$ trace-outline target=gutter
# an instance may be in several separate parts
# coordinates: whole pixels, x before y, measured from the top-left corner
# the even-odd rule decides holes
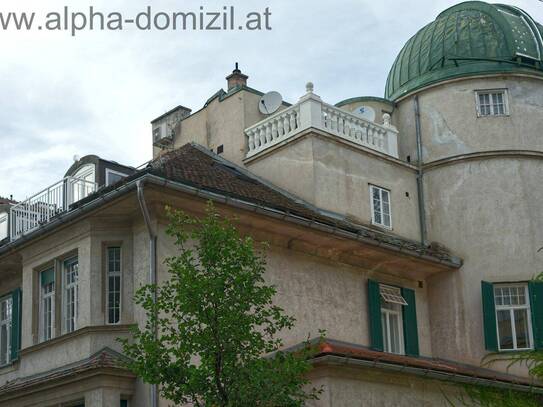
[[[532,393],[543,394],[543,387],[515,383],[489,379],[479,377],[453,373],[441,372],[426,368],[421,368],[404,365],[400,365],[373,360],[366,360],[354,358],[346,356],[325,355],[323,356],[318,356],[310,361],[314,364],[320,363],[341,366],[353,366],[373,368],[379,368],[385,370],[394,372],[411,374],[442,381],[473,385],[477,385]]]
[[[153,303],[156,303],[156,286],[157,282],[156,269],[157,247],[157,237],[152,227],[149,212],[144,195],[144,187],[145,175],[143,178],[136,181],[137,193],[137,197],[147,229],[149,237],[149,284],[155,286],[152,297]],[[151,397],[151,407],[158,407],[158,391],[157,384],[151,384],[150,399]],[[158,338],[158,329],[156,324],[154,324],[154,338]]]
[[[327,224],[269,207],[197,188],[180,182],[172,181],[156,175],[147,173],[139,177],[71,211],[59,216],[52,221],[33,232],[14,241],[5,246],[0,248],[0,256],[10,251],[14,251],[16,247],[35,238],[43,235],[54,228],[98,207],[104,202],[109,202],[137,187],[137,181],[147,182],[161,187],[165,187],[205,199],[223,203],[242,209],[310,228],[316,230],[390,250],[426,260],[436,264],[440,264],[450,268],[459,268],[462,264],[462,260],[454,256],[450,259],[443,259],[408,248],[403,245],[395,245],[382,241],[363,236],[355,230],[359,227],[347,221],[343,222],[351,226],[354,231],[350,231],[336,226],[331,226]]]
[[[414,109],[415,119],[416,135],[417,157],[417,175],[416,179],[417,183],[418,207],[419,217],[420,239],[422,245],[426,246],[427,242],[426,216],[425,211],[424,187],[423,182],[423,156],[422,141],[420,119],[420,109],[418,95],[415,95],[414,100]]]
[[[182,192],[197,196],[203,199],[211,200],[267,216],[338,236],[355,240],[378,247],[382,247],[386,249],[407,254],[416,257],[453,268],[459,268],[462,264],[462,260],[458,258],[454,257],[451,261],[438,258],[409,249],[400,246],[392,245],[386,242],[376,240],[363,236],[358,233],[345,230],[336,226],[332,226],[310,219],[287,213],[283,211],[219,194],[211,192],[150,174],[145,177],[149,182],[161,187],[165,187]],[[353,225],[353,229],[357,228]]]

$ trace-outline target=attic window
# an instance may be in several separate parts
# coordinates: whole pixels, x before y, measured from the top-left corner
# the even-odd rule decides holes
[[[117,182],[123,178],[127,176],[127,174],[107,168],[106,171],[106,186],[111,185]]]
[[[505,89],[500,90],[488,90],[476,91],[477,113],[478,117],[501,116],[505,116],[509,115],[507,101],[507,93]]]
[[[217,147],[217,154],[222,154],[224,151],[224,147],[225,146],[221,145]]]
[[[380,295],[383,300],[388,303],[396,304],[406,306],[408,305],[407,301],[403,297],[399,288],[389,286],[380,284]]]

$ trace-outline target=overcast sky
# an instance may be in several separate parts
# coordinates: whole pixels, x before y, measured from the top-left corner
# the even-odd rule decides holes
[[[331,104],[346,98],[367,95],[383,96],[386,77],[393,60],[405,42],[420,28],[434,19],[439,12],[457,2],[448,0],[372,1],[362,0],[332,1],[310,0],[227,1],[89,1],[1,0],[0,12],[15,11],[57,12],[67,3],[73,11],[86,10],[92,5],[97,10],[122,12],[125,16],[133,15],[151,5],[154,11],[198,11],[200,6],[210,11],[233,5],[238,16],[269,7],[272,30],[259,32],[237,31],[137,31],[134,27],[115,32],[83,31],[72,38],[68,32],[24,31],[0,31],[0,195],[23,199],[62,178],[76,155],[94,154],[129,165],[138,166],[151,158],[151,139],[150,120],[179,104],[198,110],[209,97],[225,85],[224,77],[232,71],[234,62],[238,61],[243,72],[249,75],[249,85],[261,91],[278,90],[290,103],[302,95],[307,81],[314,81],[316,93]],[[539,21],[543,21],[543,3],[537,0],[510,0],[509,4],[521,7]]]

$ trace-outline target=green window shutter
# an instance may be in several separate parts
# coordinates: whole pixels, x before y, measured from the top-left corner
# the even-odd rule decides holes
[[[46,270],[41,272],[40,274],[41,280],[41,286],[54,282],[55,278],[55,271],[52,267],[52,269]]]
[[[22,297],[22,293],[20,288],[18,288],[12,292],[12,317],[11,340],[11,360],[15,360],[18,359],[20,347],[21,329]]]
[[[529,284],[530,301],[530,305],[532,316],[532,327],[534,342],[534,349],[543,349],[543,282],[535,281],[530,281]]]
[[[405,350],[405,354],[411,356],[419,356],[419,347],[418,336],[417,319],[415,295],[415,291],[407,288],[402,288],[401,292],[408,305],[402,307],[403,317],[404,340]]]
[[[120,407],[128,407],[128,401],[126,400],[121,400],[120,403]]]
[[[378,282],[368,279],[368,290],[369,322],[370,328],[371,348],[378,351],[383,351],[383,339],[382,335],[381,312],[381,304],[379,284]]]
[[[498,348],[497,327],[493,284],[488,282],[482,281],[482,295],[483,317],[485,348],[486,350],[496,352]]]

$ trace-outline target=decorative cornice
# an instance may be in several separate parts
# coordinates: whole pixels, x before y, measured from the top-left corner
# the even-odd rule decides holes
[[[479,152],[457,155],[433,161],[423,165],[423,170],[427,171],[468,161],[473,161],[490,159],[511,158],[519,158],[543,160],[543,152],[532,150],[496,150],[494,151]]]

